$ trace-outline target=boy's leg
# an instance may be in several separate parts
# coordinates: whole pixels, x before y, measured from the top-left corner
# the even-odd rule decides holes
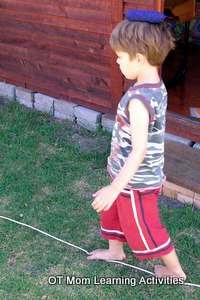
[[[185,279],[186,276],[181,267],[174,249],[167,232],[165,228],[160,221],[159,213],[157,203],[158,190],[150,190],[142,193],[135,191],[127,191],[127,200],[123,196],[118,202],[119,216],[121,221],[121,225],[127,241],[135,256],[140,259],[149,259],[159,257],[163,259],[165,266],[155,266],[155,272],[158,277],[168,276],[181,277]]]
[[[92,251],[88,257],[88,260],[96,260],[94,259],[103,260],[121,260],[125,259],[125,254],[123,248],[123,243],[126,242],[119,220],[117,205],[117,200],[116,200],[108,211],[105,211],[101,212],[101,233],[102,237],[108,240],[109,244],[109,245],[108,249],[98,249],[94,251]]]
[[[178,259],[178,258],[174,249],[170,252],[170,253],[161,257],[165,265],[166,266],[159,265],[154,268],[155,275],[159,277],[170,276],[182,278],[185,280],[186,279],[186,275],[183,271]]]
[[[123,248],[123,243],[117,240],[109,240],[109,248],[107,249],[98,249],[94,251],[93,250],[87,258],[89,260],[117,260],[121,261],[125,259],[125,254]]]

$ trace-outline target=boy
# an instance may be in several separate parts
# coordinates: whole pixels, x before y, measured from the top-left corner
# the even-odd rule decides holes
[[[168,234],[166,230],[160,221],[157,203],[159,190],[165,179],[163,172],[165,119],[167,103],[167,93],[164,85],[159,76],[158,69],[163,62],[170,50],[174,48],[174,41],[164,15],[158,12],[151,11],[131,10],[126,15],[126,19],[118,24],[111,34],[110,45],[117,55],[117,62],[122,73],[128,79],[134,80],[135,84],[128,90],[119,103],[111,143],[111,153],[108,159],[108,172],[111,179],[111,184],[97,191],[94,195],[93,207],[97,212],[101,212],[101,236],[109,241],[109,249],[101,249],[91,252],[87,259],[116,260],[122,260],[126,257],[123,248],[123,243],[127,241],[137,259],[147,259],[161,257],[166,266],[155,266],[154,272],[157,277],[170,276],[186,279],[186,276],[181,267]]]

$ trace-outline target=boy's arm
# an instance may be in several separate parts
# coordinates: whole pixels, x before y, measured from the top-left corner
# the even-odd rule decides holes
[[[130,180],[134,175],[138,169],[144,158],[146,153],[148,135],[149,117],[149,113],[147,109],[141,101],[137,99],[133,99],[129,104],[129,116],[131,128],[131,135],[133,148],[126,161],[123,167],[118,175],[111,184],[103,188],[98,191],[93,195],[95,198],[92,204],[93,208],[98,212],[109,209],[119,194],[125,187]]]

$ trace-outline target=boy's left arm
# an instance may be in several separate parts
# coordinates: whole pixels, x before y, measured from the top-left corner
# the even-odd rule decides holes
[[[149,117],[149,113],[147,109],[142,102],[138,99],[134,99],[130,101],[128,109],[129,109],[129,114],[131,130],[131,136],[133,148],[128,157],[123,167],[117,177],[113,180],[111,184],[99,190],[94,194],[93,193],[94,200],[92,203],[92,207],[98,212],[105,211],[109,209],[120,193],[126,186],[127,184],[134,175],[138,169],[144,158],[146,153],[148,135]]]

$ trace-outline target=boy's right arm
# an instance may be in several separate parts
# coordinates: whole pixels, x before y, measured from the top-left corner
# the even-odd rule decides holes
[[[123,167],[118,175],[111,184],[103,188],[98,191],[93,195],[95,198],[92,204],[93,208],[98,212],[109,209],[119,194],[126,186],[130,180],[134,175],[138,169],[144,158],[146,153],[148,133],[149,119],[149,112],[141,101],[137,99],[130,100],[129,111],[131,130],[131,136],[132,140],[133,148],[126,161]]]

